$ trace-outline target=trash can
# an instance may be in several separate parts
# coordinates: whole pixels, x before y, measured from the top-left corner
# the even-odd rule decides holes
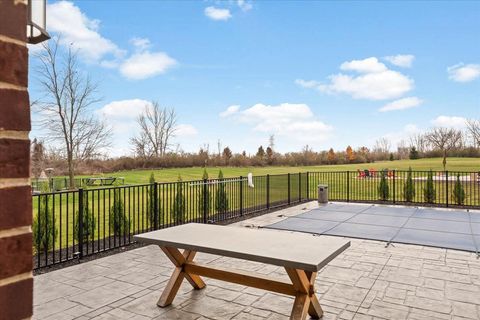
[[[328,185],[324,185],[320,184],[322,185],[318,185],[318,203],[328,203]]]

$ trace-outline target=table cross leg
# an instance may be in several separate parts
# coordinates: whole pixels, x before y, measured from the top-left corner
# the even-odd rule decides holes
[[[323,311],[315,294],[314,284],[317,272],[310,272],[298,269],[286,268],[287,274],[288,274],[297,293],[296,294],[294,304],[290,318],[290,320],[304,320],[309,315],[315,319],[320,319],[323,315]]]
[[[196,254],[196,251],[186,250],[182,254],[178,249],[170,247],[161,247],[162,250],[172,262],[176,266],[164,290],[157,303],[158,306],[163,307],[169,306],[173,301],[185,277],[193,288],[198,290],[203,289],[206,285],[201,278],[197,275],[190,274],[184,271],[184,265],[189,262],[192,262]]]

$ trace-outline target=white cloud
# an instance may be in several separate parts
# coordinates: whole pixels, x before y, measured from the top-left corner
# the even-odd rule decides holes
[[[469,82],[474,80],[480,77],[480,64],[466,64],[461,63],[447,68],[448,73],[451,80],[458,82]]]
[[[332,75],[328,77],[329,83],[325,84],[312,80],[309,81],[298,79],[294,82],[304,87],[313,88],[325,93],[334,94],[347,94],[356,99],[380,100],[395,99],[400,97],[413,89],[414,81],[400,72],[394,71],[389,69],[375,57],[371,57],[363,60],[354,60],[345,62],[341,64],[340,69],[344,71],[354,71],[361,74],[352,75],[341,73]]]
[[[213,20],[221,21],[225,21],[231,18],[232,16],[229,9],[225,9],[217,8],[210,6],[206,8],[205,7],[204,13],[207,17]]]
[[[150,52],[151,43],[149,39],[138,37],[132,38],[130,42],[134,48],[133,53],[127,57],[127,51],[121,49],[114,43],[110,40],[102,36],[99,32],[100,21],[88,17],[82,12],[78,6],[68,1],[60,1],[48,5],[47,10],[47,26],[48,30],[59,35],[61,44],[65,46],[71,46],[78,50],[80,56],[86,61],[90,63],[97,63],[101,66],[107,68],[119,68],[120,73],[124,76],[130,79],[143,79],[161,74],[178,62],[163,52]]]
[[[129,121],[136,118],[144,111],[146,107],[152,107],[152,103],[149,101],[141,99],[131,99],[129,100],[124,100],[114,101],[107,104],[101,108],[96,111],[100,114],[104,116],[113,121]]]
[[[318,87],[321,83],[314,80],[307,81],[302,79],[296,79],[295,82],[296,84],[301,86],[305,88],[314,88]]]
[[[175,135],[179,137],[189,137],[198,135],[198,130],[193,126],[189,124],[180,124],[176,126],[175,131]]]
[[[384,59],[388,61],[394,65],[401,67],[409,68],[411,67],[415,57],[413,56],[415,55],[397,55],[393,56],[388,56],[384,58]]]
[[[227,117],[232,115],[238,112],[240,108],[240,106],[238,105],[233,105],[231,106],[230,106],[224,111],[220,113],[220,117]]]
[[[130,43],[140,51],[143,51],[147,49],[151,46],[151,43],[149,39],[147,38],[143,38],[135,37],[130,40]]]
[[[166,72],[170,68],[177,64],[176,60],[170,57],[165,52],[141,52],[135,53],[120,64],[119,70],[122,75],[129,79],[138,80],[155,76]]]
[[[299,104],[283,103],[275,106],[260,104],[256,104],[249,108],[242,110],[236,108],[234,109],[230,107],[224,112],[230,117],[235,119],[246,125],[251,126],[254,131],[277,135],[296,140],[303,143],[308,142],[318,142],[325,141],[332,133],[333,127],[324,123],[316,118],[309,106],[305,104]]]
[[[455,116],[448,116],[442,115],[430,121],[434,126],[441,127],[447,127],[451,128],[462,129],[466,127],[466,123],[467,119],[463,117]]]
[[[354,60],[345,62],[340,65],[340,69],[346,71],[356,71],[362,73],[377,73],[386,71],[387,67],[383,63],[379,62],[377,58],[372,57],[361,60]]]
[[[100,21],[88,18],[80,9],[71,2],[65,1],[60,1],[47,5],[47,28],[50,32],[59,33],[62,44],[69,46],[70,45],[79,50],[79,54],[88,61],[93,62],[99,61],[108,55],[118,57],[122,55],[123,51],[118,48],[116,44],[100,35],[99,31]]]
[[[237,0],[237,4],[240,9],[245,12],[246,12],[252,9],[253,5],[249,2],[245,0]]]
[[[419,106],[423,101],[420,99],[416,97],[406,97],[389,103],[378,110],[381,112],[385,112],[399,110],[403,110],[413,108]]]

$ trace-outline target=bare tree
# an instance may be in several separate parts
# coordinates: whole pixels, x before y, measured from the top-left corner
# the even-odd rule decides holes
[[[45,155],[46,151],[44,145],[42,141],[37,140],[37,138],[34,138],[31,144],[31,171],[34,177],[38,178],[44,168],[45,159]]]
[[[174,109],[161,108],[157,102],[152,102],[151,106],[149,105],[145,106],[144,112],[137,117],[137,122],[140,128],[140,133],[136,136],[131,138],[131,143],[137,155],[144,157],[159,157],[165,155],[171,146],[172,146],[171,141],[175,134],[177,117]]]
[[[275,135],[273,134],[272,133],[269,137],[269,143],[268,147],[270,147],[273,152],[275,149]]]
[[[473,141],[474,147],[479,148],[480,146],[480,120],[479,120],[472,119],[467,121],[467,129],[470,136]]]
[[[427,149],[428,142],[425,136],[425,134],[419,133],[411,136],[410,137],[410,147],[415,147],[417,151],[422,153],[428,150]]]
[[[426,140],[435,148],[442,151],[443,157],[443,161],[442,161],[444,172],[446,169],[448,151],[462,146],[463,138],[462,132],[458,130],[451,128],[438,127],[430,130],[425,136]]]
[[[391,147],[391,143],[390,142],[387,138],[383,137],[377,140],[376,139],[374,146],[373,151],[377,159],[384,160],[386,160],[390,151]]]
[[[386,138],[384,137],[377,140],[376,141],[374,146],[374,150],[384,153],[389,153],[391,148],[391,144],[389,140]]]
[[[75,188],[74,181],[75,165],[77,161],[87,160],[99,155],[102,150],[110,145],[111,130],[104,121],[97,120],[92,111],[92,106],[101,100],[97,97],[97,85],[89,77],[84,75],[78,65],[77,53],[70,48],[65,51],[60,51],[58,38],[43,44],[44,49],[38,56],[40,63],[38,70],[40,84],[45,93],[45,99],[36,102],[40,117],[40,124],[48,134],[47,140],[53,140],[60,144],[62,152],[67,159],[70,182],[70,188]]]

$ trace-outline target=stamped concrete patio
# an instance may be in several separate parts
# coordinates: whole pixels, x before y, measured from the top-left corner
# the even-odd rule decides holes
[[[237,319],[288,319],[293,298],[206,278],[207,288],[196,292],[185,282],[171,307],[163,309],[155,305],[172,271],[171,264],[158,247],[148,246],[40,275],[35,277],[34,298],[34,319]],[[316,282],[317,294],[325,312],[323,319],[480,319],[480,259],[473,253],[411,245],[396,244],[385,247],[385,242],[351,239],[351,247],[320,271]],[[280,267],[203,254],[199,254],[197,260],[211,265],[230,266],[239,269],[287,278]],[[236,223],[238,227],[264,226],[301,213],[306,209],[315,207],[316,203],[312,202]]]

